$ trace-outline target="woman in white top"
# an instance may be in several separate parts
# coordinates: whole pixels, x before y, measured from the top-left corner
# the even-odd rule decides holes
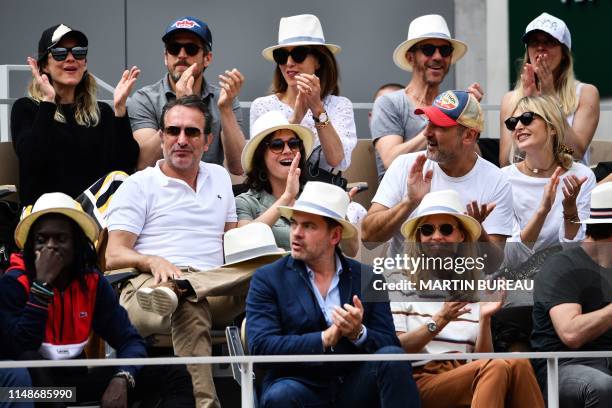
[[[569,132],[569,127],[553,96],[533,96],[521,98],[505,122],[505,126],[512,138],[512,151],[520,151],[524,153],[524,159],[502,169],[512,185],[514,214],[515,218],[513,235],[506,244],[506,265],[515,266],[526,260],[537,251],[556,245],[560,242],[579,241],[584,238],[584,226],[576,221],[588,218],[590,207],[590,194],[596,183],[594,173],[584,165],[573,161],[571,156],[564,149],[564,143]]]
[[[315,162],[318,157],[317,146],[321,146],[319,167],[328,171],[334,169],[343,171],[349,167],[352,151],[357,142],[356,130],[351,100],[339,96],[338,84],[339,74],[334,54],[340,51],[340,46],[325,43],[321,24],[315,15],[298,15],[280,19],[278,44],[267,48],[262,51],[264,58],[277,64],[273,79],[271,95],[254,99],[250,111],[250,121],[251,127],[261,115],[272,110],[279,110],[286,115],[290,123],[303,125],[311,129],[316,136],[314,156]]]
[[[522,39],[525,44],[526,49],[514,90],[507,93],[503,98],[500,111],[500,149],[499,160],[502,167],[512,163],[510,156],[512,136],[503,123],[510,115],[518,100],[525,96],[536,96],[547,95],[555,98],[556,103],[560,106],[569,126],[566,136],[566,143],[572,150],[573,157],[588,165],[589,161],[588,149],[597,127],[600,111],[598,90],[594,85],[578,82],[575,78],[573,68],[573,58],[571,52],[571,34],[563,21],[545,12],[528,24]]]
[[[513,359],[509,360],[477,360],[468,363],[456,360],[421,361],[413,364],[414,377],[418,387],[423,407],[543,407],[544,403],[532,369],[528,360]],[[396,329],[401,345],[407,353],[493,352],[491,329],[491,318],[501,307],[502,301],[473,303],[461,301],[426,301],[432,296],[422,297],[417,292],[416,297],[411,297],[402,302],[390,302]],[[476,219],[464,213],[459,194],[451,189],[426,194],[423,199],[416,216],[409,219],[402,225],[401,231],[408,242],[414,242],[429,259],[438,256],[435,251],[444,251],[445,255],[471,252],[469,243],[476,242],[481,232],[481,225]],[[469,272],[461,274],[456,268],[449,270],[427,271],[430,280],[442,276],[449,279],[459,279]],[[426,272],[421,268],[414,273],[420,280],[425,279]]]

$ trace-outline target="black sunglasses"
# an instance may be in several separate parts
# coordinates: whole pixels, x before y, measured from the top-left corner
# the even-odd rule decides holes
[[[67,58],[69,51],[75,59],[80,60],[84,59],[87,55],[88,49],[87,47],[79,46],[74,47],[70,48],[59,47],[50,49],[50,52],[54,60],[59,61],[63,61]]]
[[[199,137],[202,133],[200,129],[193,127],[186,127],[184,128],[176,126],[168,126],[164,128],[164,133],[169,135],[175,137],[179,136],[184,129],[186,137],[192,138]]]
[[[313,48],[305,46],[298,46],[289,51],[284,48],[280,48],[273,50],[273,58],[276,63],[280,65],[286,64],[289,56],[291,56],[292,60],[297,63],[302,63],[306,59],[309,54],[314,54]]]
[[[423,224],[417,228],[419,229],[421,235],[427,237],[432,236],[437,229],[444,236],[450,236],[454,231],[456,227],[451,224],[446,223],[439,226],[436,226],[432,224]]]
[[[542,117],[534,112],[525,112],[518,116],[514,117],[510,117],[504,121],[506,128],[510,131],[514,131],[519,121],[525,126],[527,126],[532,123],[535,117]]]
[[[265,142],[269,150],[276,154],[279,154],[283,152],[286,144],[290,150],[295,152],[299,151],[302,146],[302,140],[298,138],[291,138],[285,142],[281,139],[275,139],[271,141]]]
[[[200,50],[204,48],[194,43],[181,43],[174,42],[166,44],[166,50],[170,55],[176,56],[180,53],[181,49],[185,49],[186,54],[189,56],[195,56]]]
[[[451,45],[442,45],[438,46],[431,44],[424,44],[413,47],[417,50],[420,50],[425,56],[429,57],[433,56],[436,50],[437,49],[442,57],[447,57],[451,55],[454,49]]]

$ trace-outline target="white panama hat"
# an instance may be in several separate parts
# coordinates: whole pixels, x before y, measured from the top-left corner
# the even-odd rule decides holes
[[[327,47],[334,55],[342,49],[338,45],[326,43],[320,21],[315,15],[309,14],[304,14],[281,18],[279,25],[278,38],[278,44],[265,48],[262,52],[263,57],[267,60],[274,61],[273,56],[273,51],[279,48],[302,45],[318,45]]]
[[[401,233],[406,238],[410,237],[419,224],[421,219],[430,215],[445,214],[451,215],[455,217],[461,222],[473,241],[477,241],[481,234],[482,229],[480,223],[471,216],[464,214],[464,209],[459,194],[453,190],[439,190],[441,191],[430,192],[425,195],[416,211],[416,215],[410,218],[403,223],[401,227]]]
[[[314,142],[314,136],[311,130],[306,127],[299,124],[290,124],[284,114],[280,111],[269,111],[258,118],[254,123],[251,129],[251,137],[243,149],[241,157],[241,163],[245,173],[251,171],[253,157],[256,150],[260,143],[270,134],[281,129],[287,129],[292,130],[302,141],[304,146],[305,160],[311,155]]]
[[[292,207],[286,206],[279,206],[278,208],[281,215],[289,220],[294,211],[304,212],[330,218],[340,223],[343,226],[342,239],[349,238],[357,234],[357,228],[346,219],[347,210],[350,202],[347,192],[337,186],[321,182],[311,181],[306,183],[303,191]]]
[[[53,193],[47,193],[40,196],[33,206],[26,207],[22,213],[21,220],[16,228],[14,236],[17,246],[23,250],[32,226],[41,216],[48,214],[61,214],[75,221],[81,228],[86,236],[92,243],[96,241],[99,231],[97,224],[91,216],[84,212],[80,204],[64,193],[57,192]]]
[[[408,31],[407,40],[398,45],[393,54],[393,62],[400,68],[407,71],[412,71],[413,67],[408,61],[406,57],[406,52],[413,46],[419,42],[428,39],[441,39],[449,41],[454,48],[451,59],[451,64],[453,64],[463,57],[467,51],[467,44],[458,40],[451,38],[448,26],[444,18],[440,15],[432,14],[418,17],[411,22]]]
[[[224,247],[225,263],[221,266],[235,265],[239,263],[263,257],[281,257],[287,254],[288,252],[278,247],[275,240],[273,233],[269,225],[259,222],[253,222],[241,227],[232,229],[224,233]]]
[[[585,224],[601,224],[608,223],[612,224],[612,182],[606,182],[594,188],[591,192],[591,205],[589,218],[578,222],[580,223]]]

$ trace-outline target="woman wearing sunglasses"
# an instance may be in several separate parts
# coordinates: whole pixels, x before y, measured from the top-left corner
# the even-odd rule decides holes
[[[420,291],[416,285],[417,290],[402,293],[400,301],[391,301],[391,309],[397,334],[403,349],[408,353],[444,353],[493,352],[491,329],[491,318],[501,307],[503,300],[471,303],[465,300],[474,300],[474,291],[437,291],[433,293]],[[465,361],[455,360],[429,360],[413,362],[413,375],[418,387],[423,407],[544,407],[542,396],[529,361],[518,359],[504,359]],[[399,272],[414,282],[444,279],[471,280],[479,276],[477,242],[481,232],[481,225],[475,218],[465,214],[458,192],[452,190],[444,190],[425,194],[416,216],[409,219],[400,228],[407,242],[407,254],[421,258],[426,266]],[[446,269],[437,267],[433,259],[441,256],[445,258],[472,258],[472,267],[462,271],[458,267]]]
[[[290,123],[304,125],[315,134],[314,147],[321,146],[320,153],[314,152],[310,162],[318,162],[321,169],[328,171],[335,169],[342,171],[349,167],[352,151],[357,142],[355,122],[351,101],[344,97],[340,97],[338,84],[339,76],[335,54],[340,51],[340,46],[325,43],[321,24],[315,15],[298,15],[280,19],[278,44],[264,49],[262,53],[265,59],[276,62],[271,95],[253,100],[250,112],[250,121],[251,127],[261,115],[272,110],[279,110],[287,117]]]
[[[124,72],[114,92],[114,113],[109,105],[96,101],[96,81],[87,71],[88,38],[82,33],[61,24],[49,28],[42,33],[38,48],[38,59],[28,58],[33,78],[28,88],[28,97],[17,100],[13,106],[11,114],[11,130],[14,148],[19,159],[20,173],[20,198],[23,205],[33,204],[40,195],[47,192],[63,192],[75,198],[99,178],[113,170],[133,171],[139,152],[138,144],[133,138],[129,120],[126,114],[126,100],[140,72],[135,66]]]
[[[569,125],[565,138],[567,145],[571,148],[574,159],[579,160],[585,164],[589,165],[589,153],[588,149],[597,127],[600,113],[598,90],[595,86],[577,81],[574,75],[571,48],[571,34],[565,23],[561,20],[547,13],[543,13],[528,24],[522,39],[526,47],[524,56],[514,90],[507,93],[503,98],[500,111],[500,153],[499,160],[502,167],[513,162],[509,155],[513,141],[511,134],[505,127],[503,122],[509,117],[518,100],[525,96],[550,96],[554,98],[557,105],[561,107],[563,114]]]

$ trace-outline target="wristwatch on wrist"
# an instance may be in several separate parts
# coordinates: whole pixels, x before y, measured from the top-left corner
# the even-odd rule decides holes
[[[128,387],[128,389],[134,389],[135,387],[135,380],[131,373],[123,370],[116,373],[113,377],[122,378],[126,380]]]
[[[328,125],[330,121],[327,112],[324,110],[317,116],[313,114],[313,118],[316,127],[324,127]]]
[[[428,319],[426,323],[426,327],[429,332],[433,334],[437,334],[439,329],[439,327],[435,321],[431,318],[429,319]]]
[[[362,324],[359,332],[356,337],[349,339],[353,342],[358,342],[356,341],[360,340],[364,333],[364,325]]]

